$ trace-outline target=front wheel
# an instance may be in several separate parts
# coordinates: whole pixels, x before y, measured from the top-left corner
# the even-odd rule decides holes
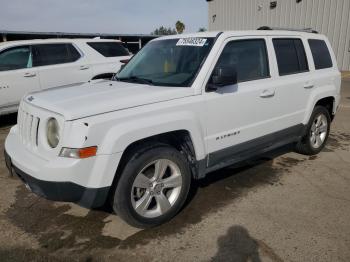
[[[296,152],[307,155],[314,155],[319,153],[323,149],[325,145],[329,135],[331,119],[328,111],[325,107],[321,106],[316,106],[311,116],[310,120],[306,129],[306,133],[304,137],[299,142],[296,147]]]
[[[188,162],[184,156],[174,148],[163,145],[147,149],[142,149],[134,153],[126,165],[122,173],[116,188],[113,201],[113,208],[115,212],[129,224],[136,227],[145,228],[159,225],[171,219],[182,207],[187,197],[189,191],[191,180],[191,174]]]

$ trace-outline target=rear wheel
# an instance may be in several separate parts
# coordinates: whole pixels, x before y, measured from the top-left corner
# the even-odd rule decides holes
[[[312,155],[317,154],[323,149],[325,145],[329,135],[331,119],[328,111],[325,107],[321,106],[316,106],[312,114],[309,122],[307,128],[305,136],[301,140],[296,147],[296,152],[307,155]]]
[[[187,197],[190,186],[191,178],[191,174],[190,169],[185,157],[177,150],[169,146],[162,145],[148,149],[142,149],[134,153],[126,165],[117,184],[113,200],[113,208],[116,213],[128,223],[134,226],[143,228],[155,226],[163,223],[171,219],[182,207]]]

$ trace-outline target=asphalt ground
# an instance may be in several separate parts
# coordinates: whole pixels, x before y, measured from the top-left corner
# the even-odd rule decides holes
[[[108,209],[90,210],[82,208],[74,204],[53,202],[41,198],[29,192],[17,178],[9,176],[5,166],[3,154],[0,155],[0,261],[350,261],[350,88],[350,73],[343,73],[341,105],[332,126],[330,135],[326,148],[317,156],[308,157],[283,151],[240,166],[230,167],[212,173],[205,179],[197,183],[184,210],[168,223],[153,229],[141,230],[128,226]],[[16,115],[0,117],[0,152],[3,152],[4,141],[11,126],[16,123]]]

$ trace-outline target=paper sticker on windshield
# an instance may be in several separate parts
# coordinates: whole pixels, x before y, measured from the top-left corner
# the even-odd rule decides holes
[[[195,46],[202,47],[206,43],[207,39],[201,38],[182,38],[180,39],[179,39],[176,45],[177,46]]]

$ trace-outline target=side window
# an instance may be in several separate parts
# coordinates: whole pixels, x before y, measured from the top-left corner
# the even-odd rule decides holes
[[[96,51],[102,55],[106,57],[129,56],[130,55],[127,49],[124,48],[121,43],[117,42],[88,42],[87,44]]]
[[[255,39],[251,40],[242,40],[232,41],[227,44],[221,54],[216,66],[232,66],[236,68],[237,72],[237,78],[238,82],[241,82],[266,78],[270,77],[269,71],[269,67],[266,44],[264,39]]]
[[[273,39],[273,43],[277,59],[278,67],[279,71],[279,75],[283,76],[284,75],[295,74],[309,71],[305,50],[302,41],[299,39]]]
[[[16,70],[17,69],[31,68],[32,66],[32,57],[31,50],[29,46],[22,46],[20,47],[15,47],[7,49],[1,52],[0,53],[0,71]]]
[[[42,66],[60,64],[73,62],[79,59],[80,55],[78,51],[70,44],[38,44],[40,45],[35,45],[35,54],[34,65],[37,66]]]
[[[69,55],[69,62],[74,62],[78,60],[81,56],[81,55],[75,47],[71,44],[67,44],[68,51]]]
[[[308,41],[311,49],[316,70],[322,69],[329,68],[333,67],[332,59],[325,41],[321,40],[311,39]]]

